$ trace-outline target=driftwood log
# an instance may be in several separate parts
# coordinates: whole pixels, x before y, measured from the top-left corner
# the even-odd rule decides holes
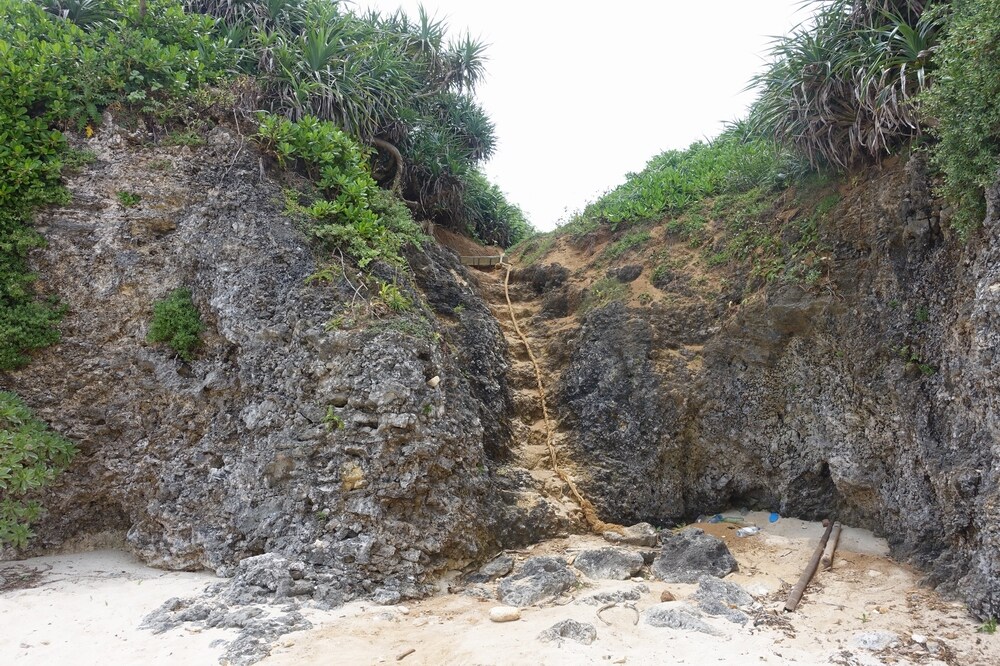
[[[785,612],[793,612],[797,607],[806,588],[819,566],[820,560],[833,528],[833,523],[828,520],[824,520],[824,524],[826,528],[823,535],[806,568],[798,581],[791,591],[785,605]]]
[[[842,528],[841,522],[835,522],[828,542],[823,553],[821,560],[821,564],[824,570],[830,569],[833,563],[833,559],[838,543]]]

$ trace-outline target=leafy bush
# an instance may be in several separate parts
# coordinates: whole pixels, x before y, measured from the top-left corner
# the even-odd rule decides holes
[[[42,205],[64,202],[67,195],[60,186],[61,157],[67,152],[60,127],[97,121],[103,108],[113,102],[147,106],[171,95],[183,95],[200,84],[217,79],[233,63],[233,54],[223,42],[212,35],[216,23],[209,17],[185,14],[178,0],[147,0],[145,14],[140,14],[137,0],[47,0],[40,3],[52,11],[22,0],[0,0],[0,369],[11,369],[27,363],[29,352],[58,341],[57,326],[64,309],[57,303],[37,298],[32,287],[35,277],[27,270],[27,252],[43,245],[43,240],[31,227],[32,212]]]
[[[41,422],[34,418],[22,401],[12,393],[0,392],[0,544],[7,543],[17,547],[23,547],[31,537],[30,524],[40,516],[42,508],[37,501],[23,499],[26,494],[49,484],[68,466],[76,452],[76,447],[66,439],[51,431]]]
[[[370,174],[366,151],[353,139],[333,123],[307,116],[295,123],[277,115],[261,115],[257,139],[263,149],[275,155],[280,162],[301,167],[314,181],[322,196],[307,205],[298,205],[297,211],[307,215],[313,222],[311,233],[332,247],[344,250],[363,268],[378,259],[398,266],[404,263],[399,252],[406,243],[419,241],[420,233],[404,205],[390,193],[380,189]]]
[[[183,287],[175,290],[166,298],[155,303],[153,317],[147,339],[151,342],[166,342],[180,358],[186,361],[193,361],[197,348],[201,345],[200,334],[204,329],[199,313],[193,302],[191,291]]]
[[[519,207],[509,201],[500,189],[477,170],[472,170],[463,179],[463,192],[460,218],[464,221],[470,234],[484,244],[508,248],[533,234],[534,230]]]
[[[953,0],[944,30],[944,36],[935,57],[938,67],[934,85],[924,97],[924,112],[937,121],[931,130],[939,140],[934,152],[934,159],[944,174],[943,194],[956,206],[952,224],[963,233],[979,224],[985,214],[984,190],[996,181],[1000,172],[1000,106],[996,103],[1000,96],[1000,3],[969,0]]]

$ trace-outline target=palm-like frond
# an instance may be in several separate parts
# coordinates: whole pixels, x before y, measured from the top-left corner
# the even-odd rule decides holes
[[[772,49],[772,64],[752,82],[761,92],[750,116],[755,127],[785,144],[797,147],[813,164],[824,163],[845,167],[862,160],[877,158],[920,131],[912,96],[926,85],[928,60],[936,35],[936,24],[922,18],[925,3],[919,0],[838,0],[820,6],[813,23],[776,42]]]

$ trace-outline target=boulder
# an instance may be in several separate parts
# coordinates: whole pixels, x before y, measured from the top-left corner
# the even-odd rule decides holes
[[[498,597],[504,604],[521,607],[533,605],[548,597],[553,597],[563,593],[577,582],[576,575],[571,571],[563,557],[542,556],[526,560],[516,573],[501,580],[498,589]]]
[[[611,547],[594,550],[589,550],[581,552],[574,561],[574,567],[591,579],[626,580],[637,574],[641,569],[644,563],[642,555],[636,552]]]
[[[572,640],[585,645],[590,645],[597,637],[596,629],[592,624],[579,622],[572,620],[565,620],[554,625],[545,631],[538,635],[538,639],[544,642],[560,642],[564,639]]]
[[[660,580],[677,583],[695,583],[703,575],[722,577],[738,569],[737,562],[721,539],[706,534],[699,528],[689,528],[677,533],[665,532],[661,534],[662,547],[659,555],[651,566],[652,573]]]

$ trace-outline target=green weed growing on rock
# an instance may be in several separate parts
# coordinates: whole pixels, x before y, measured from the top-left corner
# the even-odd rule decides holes
[[[10,544],[16,547],[23,547],[31,537],[30,525],[42,514],[42,508],[38,501],[24,499],[25,495],[51,483],[69,464],[77,450],[73,444],[33,417],[30,411],[18,397],[8,392],[0,392],[0,544]]]
[[[398,266],[404,264],[400,252],[405,243],[419,242],[421,234],[405,206],[390,193],[379,188],[370,173],[367,151],[355,140],[331,122],[307,116],[295,123],[277,115],[261,115],[256,139],[263,149],[273,155],[281,164],[302,170],[314,181],[320,196],[305,204],[292,200],[292,206],[311,220],[310,233],[332,248],[338,248],[349,254],[362,269],[377,259]]]
[[[151,342],[163,342],[169,345],[180,358],[186,361],[192,361],[196,351],[201,344],[200,333],[205,329],[199,313],[193,302],[190,290],[183,288],[175,289],[167,298],[154,303],[154,313],[147,339]]]

